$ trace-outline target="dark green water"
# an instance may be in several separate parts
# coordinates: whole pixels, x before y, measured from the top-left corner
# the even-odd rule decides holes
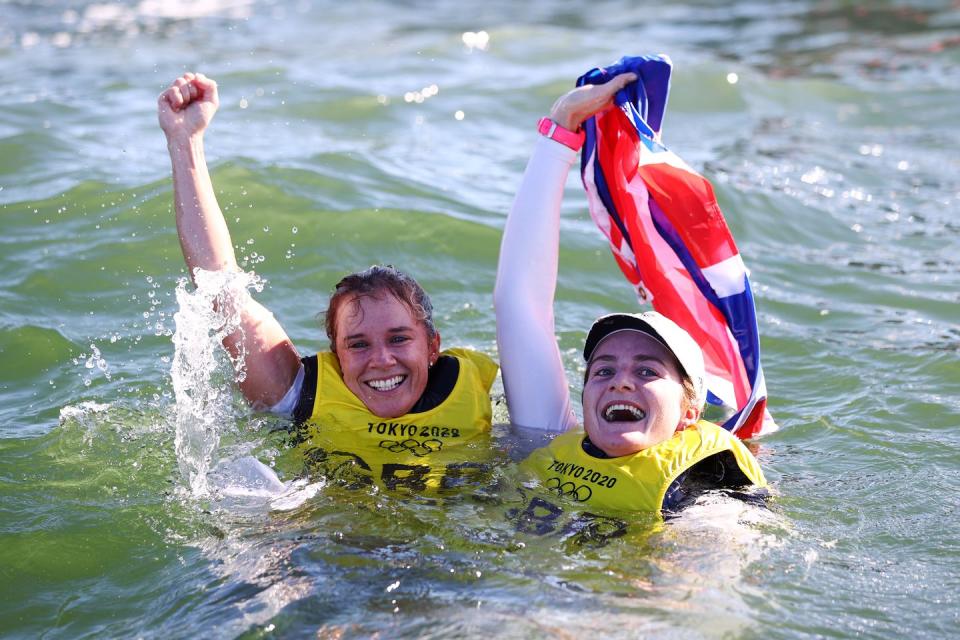
[[[951,638],[960,624],[960,106],[960,11],[950,2],[615,2],[353,3],[245,1],[99,3],[45,0],[0,3],[0,633],[6,637],[576,637]],[[171,378],[176,284],[184,273],[172,218],[168,160],[155,115],[155,95],[183,70],[198,69],[220,81],[222,106],[206,139],[215,182],[239,251],[267,284],[258,298],[274,311],[303,354],[326,347],[316,315],[339,276],[375,262],[392,262],[417,276],[433,296],[444,341],[495,354],[491,297],[500,231],[535,135],[534,123],[580,73],[626,54],[669,52],[676,66],[664,141],[712,180],[754,281],[772,410],[782,429],[758,442],[760,460],[777,494],[770,513],[730,503],[700,506],[668,526],[633,517],[623,535],[605,540],[601,524],[583,536],[559,526],[544,536],[519,530],[510,511],[523,506],[501,436],[493,439],[500,465],[489,490],[415,499],[329,484],[297,509],[271,511],[262,500],[224,495],[189,498],[174,449],[177,410]],[[556,321],[571,380],[579,379],[577,350],[593,317],[634,303],[586,209],[582,189],[572,175],[565,202]],[[236,404],[220,422],[220,460],[255,454],[291,478],[298,469],[272,419],[248,415]],[[487,32],[486,48],[466,46],[465,32]]]

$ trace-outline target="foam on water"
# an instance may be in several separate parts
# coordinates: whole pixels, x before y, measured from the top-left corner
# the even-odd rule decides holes
[[[61,427],[68,422],[75,422],[83,427],[84,431],[83,442],[88,445],[93,441],[96,425],[96,417],[102,415],[111,408],[111,404],[100,403],[93,401],[82,402],[77,405],[69,405],[61,408],[59,414],[59,423]]]

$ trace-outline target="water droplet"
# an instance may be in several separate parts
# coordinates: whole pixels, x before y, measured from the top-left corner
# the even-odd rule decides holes
[[[471,30],[463,33],[461,37],[462,41],[469,51],[476,50],[485,50],[487,47],[490,39],[489,34],[485,31],[472,32]]]
[[[70,46],[72,39],[71,33],[65,32],[57,32],[52,36],[51,40],[51,44],[58,48],[66,48]]]

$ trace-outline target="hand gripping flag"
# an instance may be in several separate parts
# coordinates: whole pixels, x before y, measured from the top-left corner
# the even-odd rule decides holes
[[[778,428],[766,409],[766,389],[760,361],[760,345],[754,302],[748,275],[709,182],[661,144],[660,132],[669,92],[671,61],[665,56],[625,57],[610,67],[593,69],[578,79],[577,85],[604,83],[624,72],[635,72],[639,79],[616,93],[615,107],[584,122],[586,137],[581,159],[581,173],[592,218],[609,240],[616,261],[641,298],[689,332],[703,350],[707,373],[708,403],[722,407],[730,416],[722,426],[744,439],[772,431]]]

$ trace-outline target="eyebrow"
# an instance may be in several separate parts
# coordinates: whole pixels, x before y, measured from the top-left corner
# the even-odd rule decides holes
[[[666,366],[666,364],[663,360],[652,355],[638,354],[631,359],[635,362],[646,361],[651,361],[659,364],[662,366]],[[600,355],[595,357],[590,361],[589,365],[592,366],[594,362],[600,361],[609,362],[615,361],[617,358],[613,355]]]
[[[406,326],[400,326],[387,329],[387,332],[392,334],[403,333],[407,333],[413,331],[413,328]],[[356,334],[351,334],[346,336],[344,340],[349,340],[367,337],[365,333],[358,333]]]

